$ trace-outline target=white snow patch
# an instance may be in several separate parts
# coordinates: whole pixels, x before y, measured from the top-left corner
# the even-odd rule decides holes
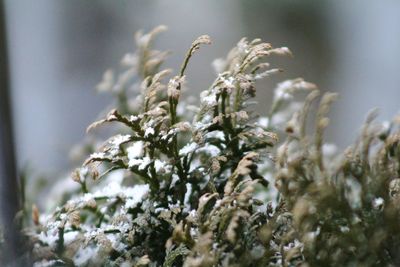
[[[75,240],[79,233],[78,231],[71,231],[69,232],[65,232],[64,235],[64,244],[67,245],[68,245]]]
[[[39,232],[41,233],[38,235],[39,240],[44,243],[49,245],[49,247],[55,247],[56,243],[58,239],[58,232],[53,229],[46,232],[47,233],[43,232]]]
[[[133,159],[138,158],[142,156],[143,156],[143,142],[141,141],[137,141],[139,142],[136,142],[131,146],[127,148],[128,159],[130,160]]]
[[[125,207],[128,208],[132,208],[136,206],[143,198],[149,191],[149,186],[148,184],[145,184],[141,185],[137,185],[133,187],[127,188],[124,191],[125,194],[128,199],[126,201]]]
[[[154,166],[157,173],[165,173],[170,171],[170,166],[164,161],[163,161],[156,159],[154,162]]]
[[[128,162],[129,167],[138,166],[139,171],[140,170],[143,170],[150,164],[151,160],[149,157],[145,157],[140,159],[132,158],[134,159],[129,159],[129,164]]]
[[[97,158],[101,159],[105,158],[105,153],[101,152],[95,152],[97,153],[92,153],[90,156],[90,158]]]
[[[384,204],[384,199],[380,197],[373,199],[372,204],[373,208],[378,209],[380,209]]]
[[[47,260],[45,259],[39,262],[35,262],[33,265],[33,267],[49,267],[56,266],[56,265],[58,261],[56,260]]]
[[[147,128],[146,129],[144,135],[145,137],[149,137],[150,135],[154,135],[155,133],[155,132],[154,128],[150,127],[149,127]]]
[[[109,142],[113,145],[117,147],[124,143],[128,142],[130,140],[131,136],[129,135],[118,135],[116,136]]]
[[[99,248],[98,246],[87,246],[85,247],[80,247],[76,254],[74,255],[73,260],[74,264],[78,266],[83,266],[87,265],[92,258],[96,258]]]
[[[219,148],[213,145],[207,144],[205,146],[200,148],[198,151],[201,152],[205,153],[211,156],[211,157],[215,157],[219,155],[221,151],[220,150]]]
[[[179,150],[179,156],[184,156],[195,151],[198,147],[198,145],[194,142],[190,142],[192,143],[189,143]]]
[[[216,105],[217,105],[217,101],[215,92],[207,91],[203,91],[200,95],[200,100],[202,104],[208,107],[212,107]]]
[[[217,130],[218,131],[214,131],[206,133],[205,136],[207,138],[216,138],[221,140],[225,140],[225,136],[223,131]]]
[[[190,196],[192,193],[192,185],[189,183],[187,183],[186,186],[186,192],[184,198],[184,203],[186,207],[189,207],[190,205],[189,200]]]

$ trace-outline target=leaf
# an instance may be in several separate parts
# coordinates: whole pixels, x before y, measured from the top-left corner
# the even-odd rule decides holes
[[[240,177],[250,174],[256,167],[255,162],[259,158],[259,154],[255,152],[250,152],[242,158],[238,164],[233,174],[229,177],[228,181],[225,186],[224,191],[225,195],[228,195],[233,192],[234,189],[239,181],[238,181]]]
[[[209,211],[211,205],[212,206],[213,206],[217,197],[218,197],[218,193],[212,193],[214,194],[208,193],[206,193],[200,197],[197,213],[200,220],[205,214],[205,213]]]
[[[167,253],[166,257],[164,261],[163,267],[172,267],[175,260],[180,256],[183,258],[190,253],[190,251],[184,244],[180,244],[177,248],[168,250]]]

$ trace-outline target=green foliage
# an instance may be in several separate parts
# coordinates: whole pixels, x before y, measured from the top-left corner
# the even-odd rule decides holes
[[[373,123],[373,115],[369,116],[358,141],[342,155],[329,156],[322,136],[328,123],[327,113],[336,96],[328,92],[321,98],[315,117],[314,130],[309,134],[306,126],[312,103],[320,97],[316,86],[299,78],[278,84],[269,114],[262,118],[251,109],[256,92],[256,81],[281,70],[268,68],[267,57],[292,55],[286,47],[274,48],[258,39],[251,41],[242,38],[225,59],[218,59],[215,64],[218,75],[212,85],[201,93],[199,103],[181,97],[185,87],[185,71],[191,58],[201,45],[210,44],[209,36],[201,36],[193,42],[177,75],[171,78],[171,70],[159,70],[167,54],[151,48],[153,38],[165,28],[159,27],[147,34],[138,33],[136,37],[137,53],[125,55],[122,61],[124,71],[116,78],[112,71],[107,71],[97,89],[112,93],[117,100],[116,107],[101,120],[88,127],[89,131],[103,124],[113,123],[115,135],[101,145],[90,143],[88,147],[97,148],[71,176],[80,186],[80,191],[69,191],[69,199],[49,215],[39,215],[36,209],[33,216],[35,224],[28,232],[33,245],[32,258],[37,265],[58,266],[188,266],[393,266],[399,264],[400,234],[399,224],[400,160],[398,119],[387,127]],[[307,95],[300,105],[294,95]],[[278,142],[279,135],[284,141]]]

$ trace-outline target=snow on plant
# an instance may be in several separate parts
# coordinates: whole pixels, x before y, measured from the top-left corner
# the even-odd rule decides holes
[[[323,143],[323,135],[329,121],[326,116],[336,95],[329,93],[322,96],[317,110],[313,135],[308,134],[306,124],[312,103],[320,96],[316,86],[301,79],[288,80],[278,84],[270,111],[265,117],[259,117],[250,107],[256,92],[256,81],[282,70],[269,68],[268,57],[292,55],[287,47],[274,48],[258,39],[250,41],[244,38],[229,53],[226,59],[218,59],[213,64],[218,74],[211,86],[202,92],[197,106],[182,101],[186,77],[185,72],[190,59],[200,47],[212,43],[207,35],[200,36],[193,42],[178,73],[174,76],[171,70],[159,70],[167,53],[151,49],[154,37],[166,28],[161,26],[146,34],[138,33],[136,37],[137,51],[122,58],[123,71],[118,77],[111,71],[107,71],[97,89],[115,95],[117,107],[89,127],[88,132],[104,124],[113,124],[116,134],[101,145],[91,144],[90,152],[82,167],[75,170],[70,177],[81,186],[80,192],[70,192],[69,199],[49,215],[40,215],[34,209],[35,227],[28,232],[33,245],[32,258],[36,266],[257,266],[336,266],[375,265],[386,266],[399,264],[400,233],[399,224],[400,160],[398,118],[388,126],[382,127],[372,124],[373,115],[368,118],[358,142],[347,150],[342,157],[335,157],[334,146]],[[302,103],[294,103],[292,96],[299,91],[306,92],[307,96]],[[278,142],[278,135],[283,136],[283,141]]]

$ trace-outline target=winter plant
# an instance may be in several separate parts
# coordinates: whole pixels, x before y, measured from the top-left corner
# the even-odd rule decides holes
[[[70,175],[80,189],[66,191],[66,200],[50,214],[42,214],[34,207],[32,214],[33,227],[26,230],[32,245],[31,257],[36,266],[184,266],[188,267],[229,266],[400,266],[400,146],[399,117],[386,124],[374,123],[375,112],[369,115],[357,141],[342,154],[331,154],[331,146],[323,142],[324,131],[329,122],[327,114],[337,95],[330,93],[320,95],[316,86],[299,78],[279,83],[275,90],[271,108],[265,116],[257,115],[253,109],[257,81],[280,71],[269,67],[268,57],[292,55],[287,47],[274,48],[258,39],[250,41],[244,38],[230,51],[225,59],[218,59],[213,64],[218,74],[209,88],[201,92],[199,103],[188,97],[184,98],[186,77],[185,72],[191,59],[200,47],[212,43],[207,35],[201,36],[192,43],[178,73],[160,69],[168,53],[154,50],[152,44],[155,36],[166,29],[162,25],[146,34],[139,32],[136,36],[137,52],[123,56],[121,75],[108,70],[96,89],[116,96],[115,108],[88,128],[88,132],[107,124],[115,134],[100,145],[93,138],[79,149],[90,153],[82,165]],[[312,109],[316,116],[308,116]]]

